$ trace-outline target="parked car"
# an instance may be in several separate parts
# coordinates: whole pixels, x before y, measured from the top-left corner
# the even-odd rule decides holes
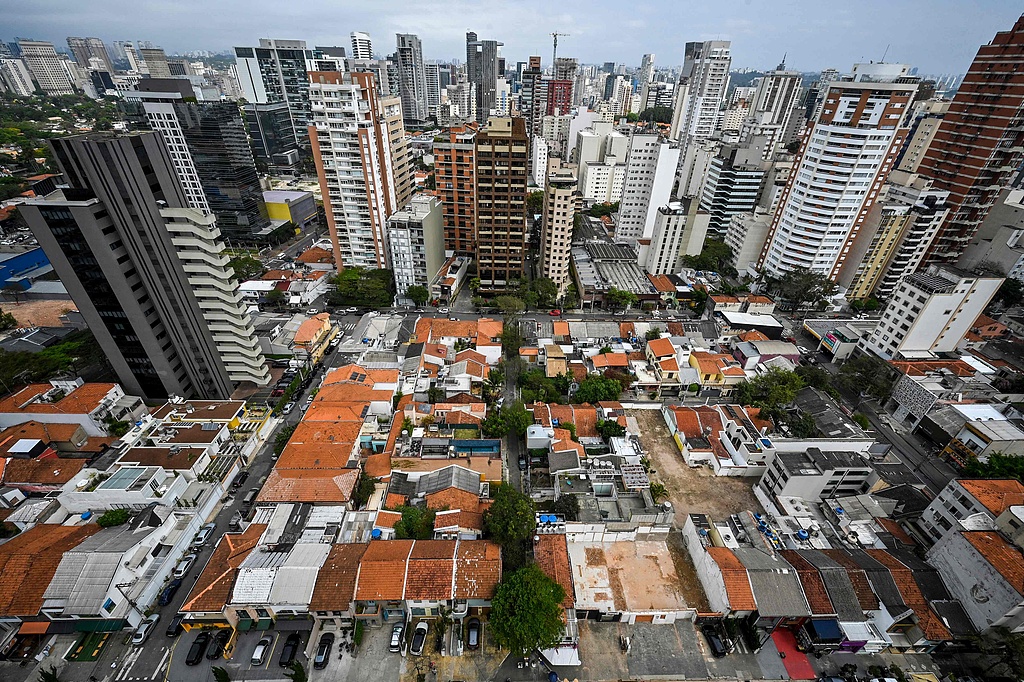
[[[811,352],[805,347],[801,346],[797,346],[797,349],[800,354],[805,355],[809,354]]]
[[[206,654],[207,660],[214,660],[222,656],[227,645],[231,637],[231,630],[224,628],[217,631],[213,638],[212,642]]]
[[[205,545],[209,540],[216,528],[215,523],[207,523],[200,528],[191,545],[196,548],[199,548]]]
[[[236,490],[240,488],[246,481],[248,479],[249,475],[248,471],[242,471],[235,477],[231,485],[232,488]]]
[[[151,633],[159,619],[159,614],[154,613],[141,622],[133,634],[131,641],[132,645],[139,646],[143,644]]]
[[[558,309],[554,309],[549,312],[550,317],[551,316],[560,316],[562,311]]]
[[[286,403],[282,409],[281,415],[287,415],[291,413],[295,406],[295,401],[291,401]]]
[[[356,307],[350,307],[344,310],[344,312],[348,314],[354,314],[358,312]]]
[[[201,662],[211,638],[207,632],[202,632],[196,637],[189,650],[186,659],[186,665],[193,666],[197,665]]]
[[[306,311],[306,315],[312,316],[317,315],[320,311],[316,308],[311,308]]]
[[[710,627],[704,627],[702,631],[711,651],[712,655],[716,658],[722,658],[728,654],[728,650],[722,638]]]
[[[279,658],[279,665],[282,667],[290,666],[294,660],[301,643],[301,636],[297,633],[290,633],[286,639]]]
[[[251,665],[256,666],[262,666],[268,654],[273,643],[273,638],[268,635],[260,639],[253,653],[251,660]]]
[[[182,583],[181,578],[175,578],[168,584],[160,594],[158,598],[158,604],[161,606],[165,606],[169,604]]]
[[[192,553],[184,556],[178,564],[173,573],[173,578],[178,579],[183,578],[190,570],[198,558],[196,554]]]
[[[244,521],[244,517],[240,511],[235,511],[229,521],[229,530],[236,532],[242,530],[242,522]]]
[[[479,619],[473,618],[468,621],[467,628],[467,635],[466,644],[467,648],[473,650],[478,648],[480,644],[481,625]]]
[[[404,623],[399,623],[393,626],[389,649],[393,653],[400,652],[404,633]]]
[[[183,614],[174,614],[165,632],[166,636],[171,637],[176,637],[181,633],[182,629]]]
[[[429,628],[426,622],[421,620],[415,627],[410,652],[412,655],[419,656],[423,653],[427,633]]]
[[[520,456],[518,459],[518,466],[521,471],[525,471],[527,467],[527,461],[525,456]]]
[[[332,650],[335,637],[332,632],[327,632],[322,635],[319,641],[315,655],[313,665],[314,669],[322,669],[326,667]]]

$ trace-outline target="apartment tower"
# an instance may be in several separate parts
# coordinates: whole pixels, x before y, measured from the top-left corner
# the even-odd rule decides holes
[[[649,239],[653,233],[657,209],[669,202],[680,156],[680,148],[656,133],[638,133],[631,135],[628,148],[619,213],[619,220],[615,235],[617,240],[633,243],[641,239]]]
[[[25,40],[18,39],[18,44],[22,53],[22,58],[38,87],[48,95],[54,96],[75,94],[76,90],[73,79],[64,58],[57,54],[52,43],[43,41]]]
[[[351,57],[358,60],[369,60],[373,59],[372,41],[368,33],[362,32],[352,32],[350,36],[352,52]]]
[[[571,245],[577,197],[577,179],[570,168],[559,168],[547,173],[543,209],[541,231],[541,258],[540,269],[542,277],[550,278],[558,287],[559,296],[563,295],[570,280],[569,267]]]
[[[445,251],[448,256],[456,254],[470,255],[476,252],[476,123],[469,126],[454,127],[446,130],[439,141],[435,141],[433,147],[434,154],[435,190],[441,201],[443,213]]]
[[[240,88],[247,103],[264,105],[282,102],[287,105],[292,131],[296,146],[308,150],[310,142],[308,137],[309,107],[308,89],[309,83],[306,67],[306,42],[301,40],[260,39],[258,47],[235,47],[236,71]]]
[[[401,101],[405,121],[418,125],[425,123],[428,117],[428,86],[420,39],[415,34],[397,34],[397,55]]]
[[[689,139],[698,142],[708,139],[715,131],[723,101],[728,90],[731,61],[731,43],[727,41],[686,42],[682,73],[676,89],[676,97],[670,139],[689,144]]]
[[[490,293],[504,292],[516,281],[525,277],[529,221],[527,213],[526,200],[529,177],[529,143],[523,119],[490,117],[485,128],[476,135],[476,185],[477,267],[481,290]]]
[[[495,108],[497,83],[498,76],[504,75],[499,71],[500,49],[503,43],[491,40],[479,40],[476,32],[467,32],[466,36],[467,56],[466,64],[468,81],[476,87],[477,122],[485,123],[491,114],[491,110]]]
[[[91,59],[95,58],[100,60],[103,70],[109,73],[114,73],[115,69],[105,46],[101,39],[93,37],[67,37],[67,44],[77,63],[84,69],[89,69]]]

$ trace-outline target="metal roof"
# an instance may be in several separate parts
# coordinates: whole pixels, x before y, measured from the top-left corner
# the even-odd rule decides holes
[[[746,569],[759,614],[766,617],[811,616],[796,569],[779,555],[770,555],[757,549],[741,547],[732,550]]]

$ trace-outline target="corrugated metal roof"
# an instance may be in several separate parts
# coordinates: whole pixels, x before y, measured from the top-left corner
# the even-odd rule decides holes
[[[64,613],[74,615],[91,615],[98,614],[106,598],[107,592],[121,559],[121,554],[88,554],[88,559],[82,571],[67,600]]]
[[[283,566],[278,569],[269,595],[270,603],[277,604],[303,604],[308,605],[315,587],[319,566]],[[329,545],[318,545],[329,550]]]
[[[768,617],[807,616],[811,615],[796,570],[779,555],[771,556],[757,549],[740,547],[732,551],[746,568],[759,614]]]
[[[232,593],[231,602],[241,604],[265,604],[269,601],[275,578],[279,569],[275,567],[243,568],[239,570]],[[250,556],[260,553],[255,551]]]

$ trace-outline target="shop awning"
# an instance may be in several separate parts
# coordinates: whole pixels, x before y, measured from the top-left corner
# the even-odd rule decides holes
[[[18,635],[41,635],[46,633],[50,625],[50,621],[31,621],[27,622],[23,622],[18,631]]]
[[[843,635],[836,620],[812,620],[810,623],[815,639],[821,642],[838,642],[843,640]]]

